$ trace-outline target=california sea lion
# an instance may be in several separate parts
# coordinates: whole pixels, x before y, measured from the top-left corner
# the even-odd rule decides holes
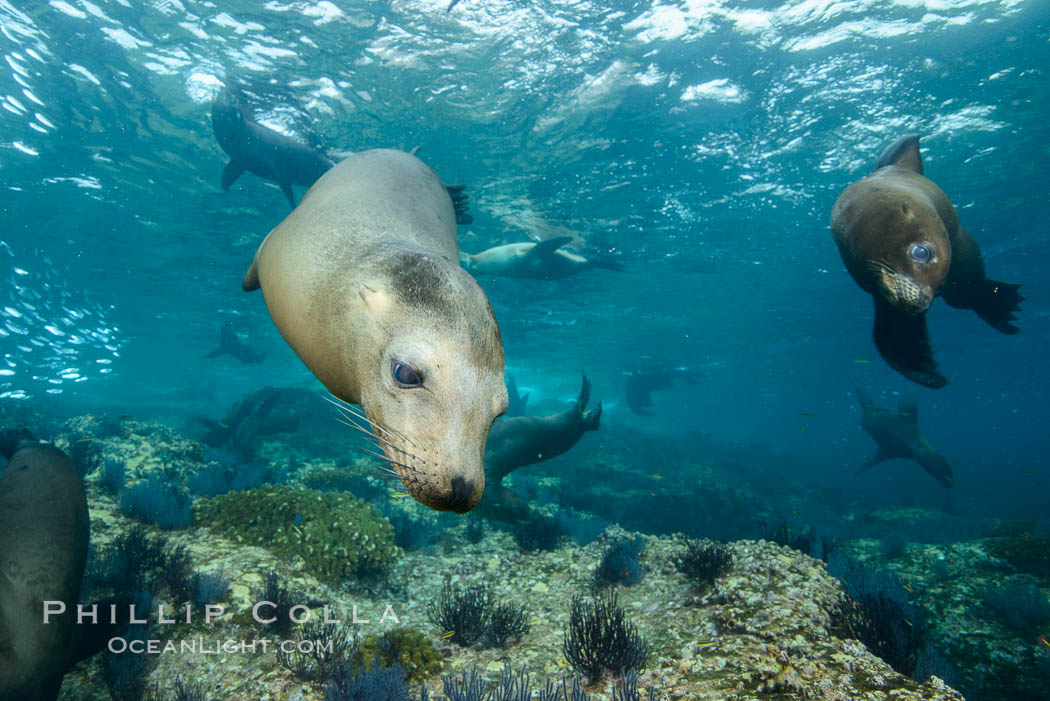
[[[490,425],[509,405],[503,377],[504,355],[498,326],[487,297],[474,279],[459,266],[454,209],[449,192],[430,168],[409,153],[392,150],[373,150],[354,154],[331,169],[308,191],[297,208],[266,237],[242,285],[246,291],[262,287],[269,312],[283,337],[324,385],[339,399],[360,405],[382,451],[409,493],[420,502],[437,510],[470,511],[484,491],[483,455]]]
[[[218,347],[209,353],[202,356],[202,358],[214,358],[224,354],[229,354],[245,364],[256,364],[262,362],[265,358],[265,353],[255,349],[243,341],[232,324],[227,323],[220,329],[220,339]]]
[[[653,405],[651,395],[652,391],[671,388],[674,379],[681,379],[692,385],[697,385],[699,374],[685,369],[671,369],[667,370],[640,371],[630,374],[625,384],[625,398],[628,406],[634,413],[645,416],[653,414],[650,409]]]
[[[953,487],[954,481],[952,470],[946,458],[934,449],[926,437],[920,433],[917,420],[918,408],[914,399],[901,397],[899,401],[899,412],[874,407],[872,400],[858,388],[854,393],[863,410],[861,426],[878,444],[877,453],[858,470],[858,475],[879,463],[892,458],[904,458],[916,461],[945,488]]]
[[[82,480],[75,467],[65,454],[53,446],[23,442],[0,475],[0,699],[56,699],[65,673],[71,664],[80,658],[74,628],[74,613],[87,556],[89,533],[88,511]],[[64,603],[66,614],[52,616],[48,624],[43,623],[44,601]]]
[[[292,185],[310,186],[335,163],[320,152],[287,136],[255,122],[228,89],[223,89],[212,104],[213,128],[219,145],[231,159],[222,172],[221,185],[224,192],[246,171],[277,183],[293,208],[296,206]]]
[[[886,148],[871,175],[849,186],[838,198],[833,207],[831,221],[833,235],[847,269],[859,286],[875,298],[874,340],[879,351],[891,367],[916,382],[932,388],[944,387],[948,381],[937,369],[927,333],[925,313],[937,293],[952,307],[972,309],[994,328],[1005,334],[1017,334],[1018,328],[1011,324],[1023,298],[1017,285],[987,279],[978,244],[959,223],[955,209],[942,189],[924,176],[917,135],[907,135]]]
[[[620,270],[623,266],[613,261],[589,259],[576,253],[564,250],[562,246],[571,241],[571,237],[564,236],[537,242],[514,243],[493,247],[476,254],[460,252],[459,257],[462,266],[475,275],[483,275],[543,279],[560,279],[568,277],[590,267]]]
[[[592,388],[589,379],[583,374],[580,394],[574,405],[565,411],[547,416],[508,416],[496,422],[491,429],[485,454],[485,469],[487,490],[479,509],[483,516],[510,522],[526,521],[532,513],[527,504],[511,490],[502,486],[502,480],[513,471],[521,467],[552,459],[570,450],[586,432],[599,428],[602,409],[600,402],[593,410],[586,410]]]

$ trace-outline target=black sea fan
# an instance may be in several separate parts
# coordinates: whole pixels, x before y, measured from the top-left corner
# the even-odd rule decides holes
[[[732,558],[729,548],[723,544],[706,544],[696,540],[688,540],[685,549],[675,556],[674,561],[677,570],[686,575],[697,588],[702,589],[709,586],[731,566]]]
[[[637,632],[634,625],[627,620],[624,609],[618,605],[617,598],[614,594],[610,596],[597,596],[591,603],[578,596],[574,597],[571,606],[569,628],[566,632],[563,644],[563,653],[574,669],[593,680],[599,679],[607,671],[617,676],[622,676],[629,670],[638,670],[644,666],[647,656],[647,643]]]
[[[455,589],[446,583],[439,597],[429,603],[427,610],[428,619],[444,633],[451,633],[448,638],[453,642],[464,647],[473,645],[482,640],[488,630],[493,610],[493,598],[490,590],[486,586],[475,585],[462,589]]]

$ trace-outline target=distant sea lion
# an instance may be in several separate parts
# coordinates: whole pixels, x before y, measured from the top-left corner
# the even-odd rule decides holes
[[[916,382],[932,388],[942,388],[948,381],[937,369],[928,336],[925,313],[937,293],[952,307],[972,309],[998,332],[1016,334],[1019,328],[1011,324],[1023,298],[1017,285],[987,279],[979,245],[959,223],[955,209],[942,189],[924,176],[917,135],[908,135],[891,144],[883,153],[871,175],[847,187],[834,204],[831,219],[832,232],[847,270],[862,289],[873,296],[875,303],[874,340],[879,351],[891,367]]]
[[[562,246],[571,241],[571,237],[563,236],[539,242],[528,242],[508,244],[494,247],[476,254],[461,252],[459,256],[461,265],[473,274],[477,275],[543,279],[560,279],[568,277],[588,268],[602,268],[620,271],[624,266],[613,261],[588,259],[579,254],[564,250]]]
[[[563,412],[546,416],[508,416],[496,422],[490,432],[485,454],[486,492],[478,511],[485,517],[515,523],[528,520],[532,511],[523,499],[502,484],[502,480],[513,471],[521,467],[548,460],[568,452],[585,433],[599,429],[602,410],[600,402],[592,411],[586,409],[591,394],[591,383],[584,373],[580,394],[574,405]]]
[[[262,362],[265,358],[265,353],[258,351],[242,341],[232,324],[226,324],[221,328],[219,345],[216,349],[202,356],[202,358],[214,358],[224,354],[229,354],[245,364],[256,364]]]
[[[878,444],[877,453],[858,470],[858,475],[881,462],[894,458],[902,458],[916,461],[944,487],[951,488],[955,483],[950,465],[945,457],[935,450],[927,438],[920,433],[918,425],[918,408],[914,399],[901,397],[899,401],[899,412],[874,407],[871,399],[858,388],[854,393],[863,410],[861,426]]]
[[[246,171],[277,183],[293,208],[296,206],[292,185],[309,186],[335,164],[327,156],[314,149],[272,129],[256,123],[228,89],[223,89],[212,104],[212,122],[217,141],[222,149],[231,159],[224,169],[221,178],[221,185],[224,192]]]
[[[241,286],[247,291],[262,288],[270,314],[285,340],[335,397],[360,406],[379,447],[410,495],[434,509],[467,512],[476,505],[484,489],[483,455],[490,425],[509,405],[504,380],[504,354],[498,326],[489,301],[476,281],[459,266],[454,207],[449,192],[430,168],[410,154],[392,150],[371,150],[352,155],[324,175],[306,194],[300,204],[263,242]]]
[[[57,698],[66,670],[83,655],[77,646],[74,611],[87,558],[89,531],[88,511],[82,480],[75,467],[64,453],[50,445],[22,442],[0,475],[0,699],[48,700]],[[52,617],[48,625],[43,623],[44,601],[65,603],[66,614]]]
[[[651,392],[664,389],[669,389],[675,379],[681,379],[692,385],[697,385],[699,374],[695,372],[683,369],[668,369],[670,370],[642,371],[632,373],[628,378],[625,385],[625,398],[629,408],[635,413],[641,415],[651,415],[652,400]]]

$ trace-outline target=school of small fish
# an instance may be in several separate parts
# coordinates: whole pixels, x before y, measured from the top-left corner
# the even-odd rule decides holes
[[[0,399],[27,399],[41,393],[59,395],[71,386],[95,378],[114,374],[114,365],[125,342],[120,336],[118,327],[107,321],[114,308],[90,301],[81,291],[69,289],[60,272],[48,257],[35,251],[31,261],[19,261],[7,242],[0,240],[0,376]]]

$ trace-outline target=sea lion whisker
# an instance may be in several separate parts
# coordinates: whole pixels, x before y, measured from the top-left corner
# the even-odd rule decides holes
[[[362,449],[362,452],[385,461],[393,465],[401,467],[412,472],[419,472],[415,467],[393,459],[383,453],[367,449]]]
[[[364,435],[378,447],[380,443],[392,449],[405,454],[415,459],[421,459],[402,448],[362,426],[353,420],[348,419],[344,416],[343,418],[337,419],[340,423],[351,427],[360,432]]]
[[[417,447],[414,441],[410,439],[402,433],[378,421],[372,419],[353,406],[336,398],[326,398],[328,401],[336,406],[345,417],[348,414],[367,423],[373,433],[384,432],[393,437],[404,441],[408,443],[413,447]]]

